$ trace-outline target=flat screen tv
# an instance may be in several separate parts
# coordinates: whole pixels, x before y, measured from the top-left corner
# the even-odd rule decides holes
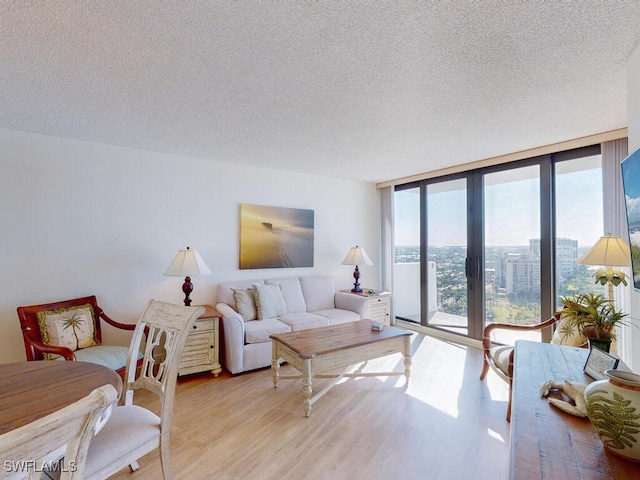
[[[630,244],[633,282],[635,289],[640,290],[640,149],[638,149],[621,162],[621,167],[624,193]]]

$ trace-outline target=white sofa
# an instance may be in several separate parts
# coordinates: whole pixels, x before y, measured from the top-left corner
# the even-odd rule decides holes
[[[217,287],[218,303],[216,307],[222,316],[222,330],[224,366],[233,374],[265,367],[271,366],[271,344],[270,335],[343,323],[370,317],[370,303],[367,298],[336,290],[333,276],[307,276],[305,277],[281,278],[220,283]]]

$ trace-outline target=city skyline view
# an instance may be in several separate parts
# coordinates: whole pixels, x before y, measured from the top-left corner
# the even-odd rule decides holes
[[[478,321],[523,324],[538,323],[543,310],[548,313],[551,308],[561,308],[561,297],[585,292],[604,293],[603,286],[594,283],[593,272],[595,268],[580,264],[579,260],[604,234],[602,177],[602,157],[598,155],[526,163],[510,168],[488,168],[457,176],[444,177],[396,191],[394,197],[394,243],[395,247],[394,288],[413,292],[398,301],[394,311],[398,317],[465,334],[471,321],[477,333]],[[541,249],[543,222],[555,224],[551,232],[555,258],[545,260],[552,268],[542,268]],[[554,305],[542,304],[542,285],[554,285]],[[423,258],[420,254],[420,248],[427,252]]]

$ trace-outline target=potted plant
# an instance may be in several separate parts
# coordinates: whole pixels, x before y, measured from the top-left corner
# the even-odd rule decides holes
[[[590,293],[561,297],[564,308],[560,311],[571,327],[577,329],[579,333],[588,339],[591,345],[609,353],[611,341],[615,338],[615,325],[623,324],[622,319],[628,315],[617,309],[614,304],[601,295],[590,292]]]

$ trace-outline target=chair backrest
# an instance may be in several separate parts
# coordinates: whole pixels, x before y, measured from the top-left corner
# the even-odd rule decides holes
[[[24,479],[28,470],[28,479],[41,478],[43,467],[57,466],[61,471],[60,480],[82,480],[87,450],[97,422],[105,408],[117,401],[117,392],[112,385],[107,384],[93,391],[89,395],[62,409],[38,420],[0,435],[0,459],[2,463],[0,470],[0,479],[17,476]],[[64,460],[57,465],[57,459],[64,454]],[[56,455],[49,459],[54,451]]]
[[[134,390],[144,389],[152,392],[158,396],[161,406],[161,431],[165,432],[165,427],[171,425],[174,396],[180,358],[182,350],[190,330],[195,322],[205,311],[204,307],[189,307],[167,303],[157,300],[151,300],[147,305],[136,326],[129,350],[125,380],[123,400],[125,405],[133,404]],[[140,350],[143,340],[145,340],[144,353],[141,369],[137,370],[137,354]]]
[[[38,313],[42,311],[53,311],[65,308],[81,306],[88,304],[93,308],[95,323],[95,338],[98,342],[102,342],[100,317],[104,312],[97,304],[97,300],[95,296],[88,296],[80,298],[51,303],[45,304],[18,307],[17,311],[21,326],[25,348],[26,356],[28,361],[41,360],[44,358],[43,353],[34,348],[29,339],[38,342],[42,341],[40,329],[37,318]]]

